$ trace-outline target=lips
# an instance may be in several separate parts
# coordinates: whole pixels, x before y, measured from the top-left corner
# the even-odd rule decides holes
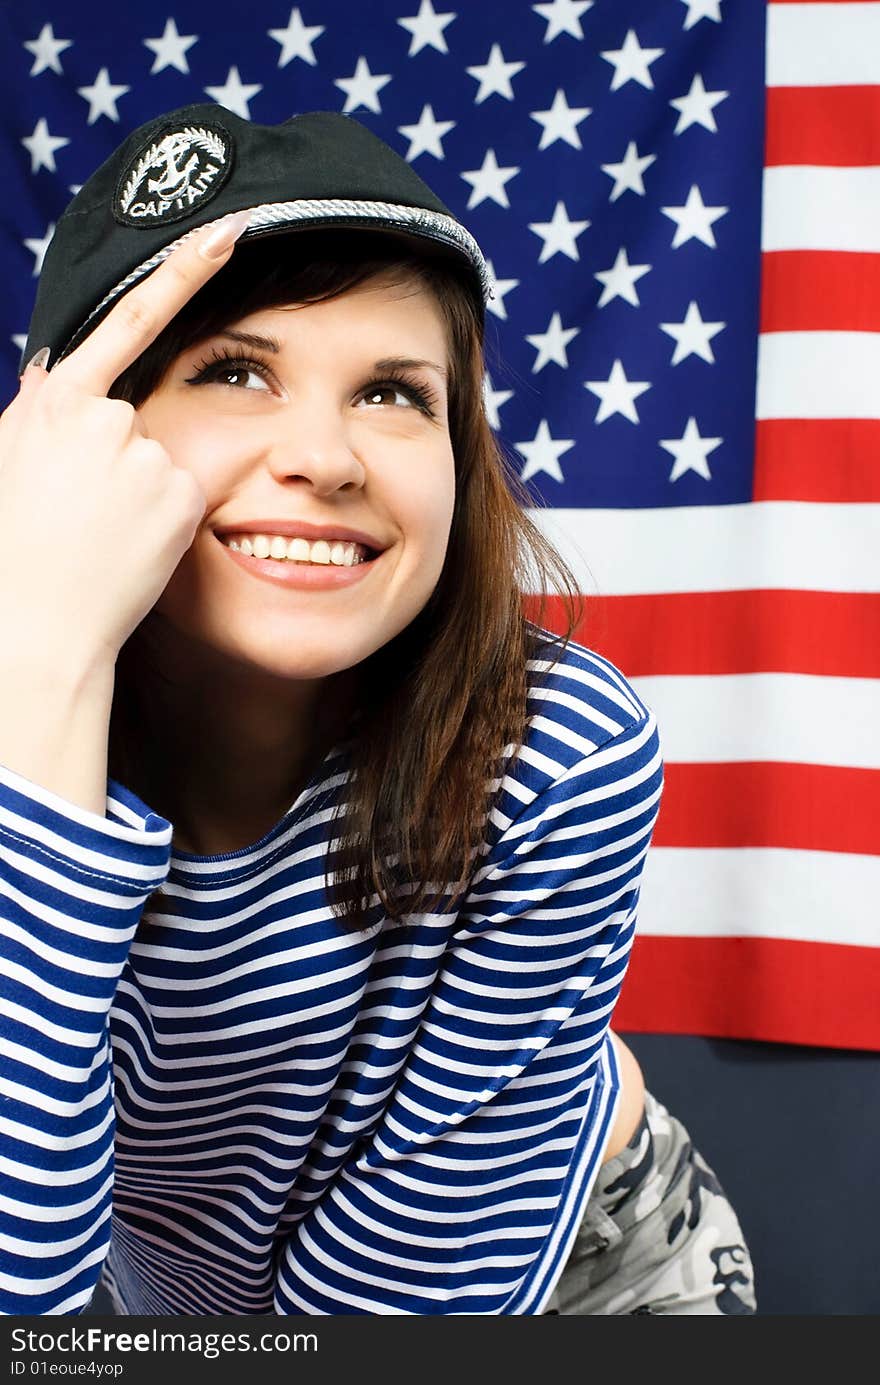
[[[331,593],[341,588],[353,587],[368,580],[368,576],[377,566],[381,566],[381,559],[348,566],[328,564],[316,564],[262,559],[241,553],[218,540],[220,546],[232,561],[244,571],[261,580],[272,583],[276,588]]]

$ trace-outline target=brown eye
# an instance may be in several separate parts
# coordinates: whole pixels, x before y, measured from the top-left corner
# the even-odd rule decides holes
[[[407,392],[400,387],[390,384],[386,384],[369,387],[362,397],[362,401],[368,405],[377,406],[388,404],[400,406],[412,407],[412,401]]]
[[[259,362],[215,351],[208,360],[200,362],[196,369],[196,373],[187,379],[187,383],[194,385],[217,384],[248,392],[269,391],[269,386],[265,377],[268,373],[268,367]]]
[[[247,390],[264,390],[268,388],[264,380],[252,369],[242,366],[233,366],[217,371],[215,379],[223,384]]]

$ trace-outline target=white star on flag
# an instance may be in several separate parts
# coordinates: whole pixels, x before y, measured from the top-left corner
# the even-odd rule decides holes
[[[153,51],[155,56],[150,75],[154,75],[170,66],[185,74],[190,73],[186,53],[198,40],[198,36],[193,35],[183,36],[179,34],[174,18],[168,18],[163,34],[160,38],[143,39],[143,43]]]
[[[618,252],[614,265],[608,270],[595,273],[594,277],[598,279],[603,286],[603,291],[598,302],[598,307],[603,308],[616,297],[620,297],[634,306],[641,306],[635,284],[638,279],[651,270],[652,266],[647,264],[629,264],[627,250],[622,247]]]
[[[411,142],[406,157],[410,162],[423,153],[428,153],[439,159],[445,159],[441,141],[454,127],[457,122],[435,120],[432,105],[425,105],[417,124],[398,127],[398,132],[402,134]]]
[[[87,124],[92,125],[103,115],[118,123],[119,116],[116,106],[117,99],[129,92],[131,87],[123,85],[112,85],[107,68],[101,68],[93,84],[77,89],[78,93],[91,104]]]
[[[63,74],[59,54],[71,46],[73,41],[55,38],[52,25],[46,23],[35,40],[25,41],[23,45],[34,55],[34,62],[28,75],[35,76],[47,69]]]
[[[694,124],[699,124],[711,132],[717,133],[717,126],[713,112],[714,107],[730,95],[727,91],[707,91],[700,74],[695,74],[689,92],[685,96],[671,100],[669,104],[680,111],[674,134],[678,135]]]
[[[557,253],[563,253],[570,259],[578,261],[580,257],[576,244],[577,237],[592,224],[588,219],[581,222],[570,220],[564,202],[558,201],[551,221],[547,223],[529,223],[529,229],[541,238],[544,242],[539,258],[539,263],[543,263]]]
[[[484,375],[483,388],[483,396],[484,408],[490,427],[496,432],[500,427],[499,409],[512,397],[513,392],[509,390],[495,390],[492,385],[491,378],[487,371]]]
[[[721,23],[720,0],[680,0],[687,6],[688,12],[684,20],[683,27],[686,30],[691,28],[700,20],[704,18],[712,20],[717,23]]]
[[[45,255],[55,230],[56,223],[52,222],[48,227],[43,239],[24,239],[24,245],[35,257],[34,276],[38,276],[41,272]]]
[[[516,279],[496,279],[492,260],[486,260],[486,267],[493,294],[488,300],[486,307],[492,314],[502,320],[507,320],[507,313],[504,301],[505,296],[513,289],[519,286],[520,281]]]
[[[645,191],[642,174],[657,158],[652,155],[639,156],[636,143],[630,141],[622,162],[601,165],[601,170],[614,179],[614,186],[610,195],[610,201],[615,201],[625,191],[630,190],[644,197]]]
[[[52,136],[49,131],[46,119],[42,117],[38,122],[31,136],[23,138],[21,143],[27,148],[32,160],[31,173],[35,174],[40,168],[45,168],[52,172],[56,171],[54,152],[70,143],[68,138]]]
[[[547,44],[561,34],[568,34],[577,39],[582,40],[584,36],[580,21],[582,15],[593,6],[594,0],[546,0],[546,2],[531,5],[533,9],[548,23],[543,42]]]
[[[206,93],[215,101],[245,119],[250,119],[249,102],[263,89],[261,84],[242,84],[237,65],[229,69],[225,85],[205,88]]]
[[[541,334],[527,335],[526,339],[538,352],[536,360],[532,367],[532,373],[538,372],[551,362],[568,368],[567,345],[579,332],[579,328],[563,329],[560,312],[553,313],[546,331]]]
[[[672,248],[677,248],[692,238],[696,238],[711,248],[716,248],[716,243],[712,227],[713,223],[728,212],[728,207],[708,206],[703,203],[702,196],[697,185],[692,185],[685,206],[673,207],[661,207],[663,214],[676,222],[676,229],[672,243]]]
[[[474,104],[480,104],[492,94],[497,94],[511,101],[515,98],[510,79],[525,67],[525,63],[515,61],[505,62],[500,45],[496,43],[492,45],[486,64],[469,67],[465,70],[480,83]]]
[[[365,57],[360,56],[357,61],[355,72],[351,78],[343,79],[335,79],[334,83],[346,93],[346,99],[342,113],[348,113],[362,106],[381,115],[381,107],[378,97],[378,92],[391,81],[391,74],[373,74]]]
[[[313,44],[325,30],[325,25],[305,26],[299,8],[292,8],[290,14],[287,27],[283,29],[275,29],[267,31],[268,35],[282,47],[278,59],[278,67],[284,67],[296,57],[311,65],[316,65],[317,61],[313,51]]]
[[[610,89],[614,92],[630,80],[635,81],[646,88],[653,89],[654,85],[649,69],[650,65],[665,53],[665,49],[659,48],[655,49],[641,48],[635,30],[629,29],[622,47],[617,50],[608,50],[601,52],[600,56],[613,65],[615,70]]]
[[[11,339],[18,351],[20,356],[23,352],[27,343],[27,334],[13,334]]]
[[[488,198],[505,208],[509,208],[510,204],[506,191],[506,183],[520,172],[519,167],[499,167],[493,148],[487,149],[481,169],[461,173],[461,177],[472,185],[472,191],[467,205],[468,209],[475,207]]]
[[[709,453],[713,451],[723,442],[723,438],[701,438],[695,417],[689,417],[683,436],[679,439],[660,440],[660,445],[676,459],[668,479],[674,481],[687,472],[694,471],[708,480],[712,479],[707,459]]]
[[[564,91],[558,88],[552,105],[549,110],[538,112],[531,112],[531,118],[541,124],[543,128],[538,150],[542,150],[560,138],[577,149],[583,148],[576,126],[592,113],[592,108],[575,108],[569,107]]]
[[[399,18],[397,22],[412,34],[408,53],[409,57],[415,56],[424,48],[429,46],[444,54],[448,53],[448,48],[444,33],[445,28],[458,16],[452,12],[438,14],[434,11],[432,0],[421,0],[418,15],[404,18]]]
[[[526,465],[521,474],[521,480],[526,481],[534,474],[545,472],[559,482],[564,482],[564,477],[558,462],[560,456],[574,446],[574,440],[552,439],[547,420],[541,419],[534,440],[514,443],[515,448],[526,458]]]
[[[635,424],[640,422],[634,400],[651,387],[650,382],[628,381],[621,361],[616,358],[607,381],[586,381],[583,385],[601,400],[594,422],[600,424],[617,412]]]
[[[697,301],[690,301],[683,323],[659,323],[660,329],[674,338],[676,344],[671,361],[673,367],[693,353],[712,365],[716,362],[710,343],[712,338],[726,327],[725,322],[707,322],[702,319]]]

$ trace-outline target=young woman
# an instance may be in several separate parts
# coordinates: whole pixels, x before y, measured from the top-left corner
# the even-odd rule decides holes
[[[645,1090],[638,1063],[609,1027],[632,944],[641,875],[660,801],[662,768],[656,720],[618,669],[570,637],[578,619],[575,579],[525,515],[527,498],[497,450],[482,408],[485,267],[479,247],[401,158],[352,119],[321,113],[261,128],[208,104],[171,113],[134,132],[85,185],[60,221],[44,265],[19,393],[0,421],[0,620],[0,899],[3,921],[0,1311],[9,1314],[82,1313],[102,1276],[119,1313],[180,1315],[753,1313],[752,1265],[733,1211],[681,1126]],[[561,641],[523,615],[523,594],[537,569],[540,589],[566,592],[570,626]]]

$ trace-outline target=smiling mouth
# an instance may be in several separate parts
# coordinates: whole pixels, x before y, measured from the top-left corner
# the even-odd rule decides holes
[[[304,591],[332,591],[357,584],[366,579],[386,550],[361,560],[346,563],[322,561],[297,561],[293,559],[262,557],[244,552],[216,536],[234,563],[253,576],[281,588],[300,589]]]
[[[379,551],[360,543],[341,540],[324,540],[308,541],[302,537],[288,540],[278,536],[270,541],[266,535],[254,540],[249,537],[230,534],[217,536],[225,546],[246,556],[277,563],[307,566],[340,567],[345,568],[373,561],[379,555]]]

